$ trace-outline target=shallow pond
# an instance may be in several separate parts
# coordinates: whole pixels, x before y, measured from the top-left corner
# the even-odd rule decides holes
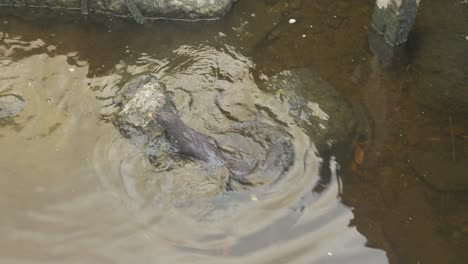
[[[390,61],[375,52],[373,39],[367,35],[374,1],[241,1],[220,21],[189,23],[162,21],[141,25],[109,18],[57,16],[46,19],[44,13],[0,10],[0,94],[16,94],[25,100],[24,108],[16,118],[0,120],[0,263],[425,263],[465,263],[468,258],[468,180],[465,173],[468,166],[468,121],[464,110],[447,108],[442,100],[438,106],[421,89],[434,86],[457,89],[468,84],[467,4],[462,1],[422,4],[417,24],[406,48]],[[236,142],[237,136],[224,137],[230,126],[238,121],[267,119],[290,134],[294,153],[293,165],[276,185],[230,192],[218,189],[206,174],[223,175],[223,171],[207,170],[196,160],[179,160],[183,169],[163,170],[149,158],[145,147],[124,137],[112,123],[115,108],[112,102],[121,87],[136,76],[150,73],[158,77],[173,95],[181,118],[190,126],[226,145]],[[300,87],[298,93],[310,103],[315,115],[325,120],[337,120],[335,133],[319,134],[306,123],[298,122],[282,103],[288,91],[268,89],[268,83],[280,80],[274,76],[305,68],[314,76],[320,76],[323,92]],[[317,98],[331,90],[340,95],[341,100],[316,102]],[[350,131],[343,121],[349,119],[355,130]]]

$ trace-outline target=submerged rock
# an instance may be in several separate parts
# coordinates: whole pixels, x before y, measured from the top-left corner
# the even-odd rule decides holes
[[[212,19],[221,17],[231,8],[236,0],[114,0],[110,1],[102,0],[95,0],[91,1],[85,0],[78,1],[62,0],[45,0],[40,3],[41,6],[45,7],[81,10],[82,13],[92,12],[105,13],[122,16],[134,16],[137,21],[141,23],[145,18],[150,19],[162,18],[177,19]],[[23,7],[38,7],[38,1],[34,0],[0,0],[0,6]]]
[[[353,110],[349,103],[345,101],[335,88],[325,81],[316,73],[308,69],[302,68],[300,69],[286,70],[270,78],[267,84],[267,88],[274,91],[279,99],[284,105],[290,116],[292,116],[297,124],[301,126],[319,146],[334,141],[349,140],[356,131],[357,125],[357,121]]]
[[[21,96],[12,94],[8,94],[6,95],[0,95],[0,119],[3,118],[14,117],[18,115],[24,108],[25,102],[23,98]]]

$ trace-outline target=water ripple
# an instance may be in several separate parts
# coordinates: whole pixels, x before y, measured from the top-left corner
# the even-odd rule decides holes
[[[354,215],[339,201],[339,166],[335,161],[321,156],[308,134],[285,112],[284,105],[275,102],[275,96],[259,89],[252,73],[255,66],[252,61],[227,46],[217,49],[207,46],[181,46],[168,58],[156,58],[144,53],[135,65],[119,62],[106,74],[90,77],[87,62],[78,60],[78,53],[51,56],[44,52],[45,43],[9,37],[9,45],[2,44],[1,83],[0,92],[19,93],[26,101],[25,109],[13,122],[0,127],[0,144],[8,153],[2,152],[0,186],[2,198],[0,202],[6,216],[0,220],[0,231],[2,235],[0,261],[8,263],[128,263],[132,261],[171,263],[257,263],[274,262],[305,263],[318,262],[341,263],[344,259],[352,263],[382,263],[383,253],[366,248],[364,238],[348,224]],[[120,86],[135,75],[145,73],[156,74],[173,95],[181,117],[188,125],[226,145],[239,143],[227,133],[237,122],[264,122],[286,130],[292,141],[293,164],[276,184],[229,193],[223,187],[229,173],[226,168],[212,168],[198,161],[176,158],[174,167],[156,167],[145,153],[145,146],[124,138],[106,120],[112,118],[112,110],[101,112],[110,105]],[[320,192],[314,191],[325,171],[331,176]],[[18,55],[21,48],[34,54]],[[267,113],[280,113],[273,116]]]

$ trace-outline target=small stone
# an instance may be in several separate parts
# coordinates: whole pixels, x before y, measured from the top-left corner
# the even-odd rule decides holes
[[[296,19],[290,19],[289,22],[289,24],[293,24],[296,23]]]
[[[227,35],[225,33],[221,32],[219,32],[219,36],[222,37],[226,37]]]
[[[74,72],[75,70],[75,68],[70,68],[68,69],[70,72]]]
[[[302,34],[302,38],[305,38],[307,36],[304,34]]]
[[[259,79],[263,81],[268,81],[269,79],[269,77],[263,73],[262,72],[259,76]]]
[[[468,41],[468,35],[464,37],[466,38],[465,39]]]
[[[5,118],[17,116],[24,108],[25,102],[21,96],[10,94],[8,95],[1,95],[0,98],[0,118]]]

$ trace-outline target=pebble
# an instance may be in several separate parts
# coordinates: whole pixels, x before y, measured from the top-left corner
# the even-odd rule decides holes
[[[289,24],[293,24],[296,23],[296,19],[290,19],[289,22]]]
[[[252,201],[258,201],[258,197],[254,194],[251,194],[251,197],[250,197]]]
[[[268,76],[263,73],[262,72],[259,76],[259,79],[263,81],[268,81],[269,80]]]
[[[8,94],[0,96],[0,119],[12,117],[14,117],[20,114],[20,113],[24,108],[25,102],[23,98],[21,96],[12,94]]]

